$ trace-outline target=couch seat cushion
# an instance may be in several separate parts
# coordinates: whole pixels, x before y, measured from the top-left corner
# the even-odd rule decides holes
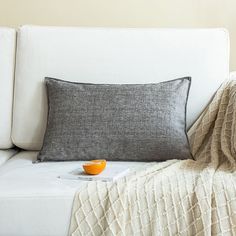
[[[83,181],[61,179],[57,178],[59,175],[64,174],[74,169],[83,163],[78,161],[74,162],[50,162],[35,164],[31,163],[36,159],[38,152],[22,151],[7,162],[0,170],[0,235],[9,236],[24,236],[28,235],[32,236],[36,235],[45,236],[65,236],[67,233],[70,221],[71,208],[75,191],[83,187]],[[134,166],[135,165],[142,165],[142,162],[125,162],[126,165]],[[111,165],[115,165],[123,162],[112,162]]]
[[[8,149],[6,150],[0,150],[0,167],[10,159],[16,152],[16,150],[12,149]]]

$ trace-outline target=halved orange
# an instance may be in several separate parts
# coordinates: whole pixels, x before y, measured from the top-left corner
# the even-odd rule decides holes
[[[84,171],[88,174],[91,175],[95,175],[99,174],[105,169],[106,165],[106,160],[102,159],[104,160],[91,160],[91,161],[84,164],[83,167]]]

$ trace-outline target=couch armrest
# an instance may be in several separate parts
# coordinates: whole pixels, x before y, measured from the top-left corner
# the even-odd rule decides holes
[[[231,73],[230,71],[230,78],[232,81],[232,79],[236,80],[236,71],[232,71]]]

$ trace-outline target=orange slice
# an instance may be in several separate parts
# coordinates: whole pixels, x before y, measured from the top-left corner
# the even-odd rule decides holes
[[[89,162],[88,162],[83,165],[83,168],[86,173],[90,175],[95,175],[99,174],[105,169],[106,165],[106,160],[93,160]]]

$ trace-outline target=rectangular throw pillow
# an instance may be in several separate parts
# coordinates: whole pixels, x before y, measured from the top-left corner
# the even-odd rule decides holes
[[[186,159],[191,158],[188,140],[186,133],[186,107],[191,80],[189,77],[186,77],[170,81],[153,84],[94,84],[69,82],[51,78],[45,78],[48,97],[48,121],[43,146],[38,156],[38,161],[62,161],[104,159],[116,161],[160,161],[172,159]]]

